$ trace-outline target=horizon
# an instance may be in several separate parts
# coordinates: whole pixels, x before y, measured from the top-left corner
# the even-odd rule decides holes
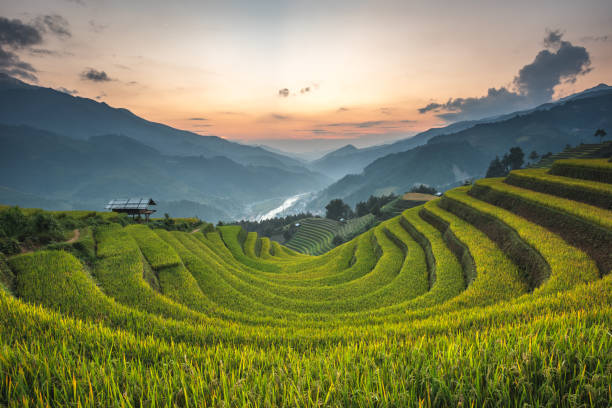
[[[531,108],[610,81],[612,74],[612,39],[608,27],[612,26],[612,4],[603,1],[589,3],[588,10],[573,2],[555,3],[555,13],[546,3],[504,5],[475,2],[466,7],[453,4],[420,5],[391,2],[375,6],[367,2],[339,2],[332,5],[274,2],[183,3],[177,6],[155,2],[144,11],[145,3],[94,2],[85,0],[8,1],[0,17],[0,70],[25,82],[108,103],[114,107],[126,108],[145,119],[203,135],[211,135],[246,144],[263,145],[290,153],[330,151],[348,144],[363,147],[382,144],[409,137],[429,128]],[[481,23],[493,20],[503,12],[510,18],[524,18],[519,28]]]

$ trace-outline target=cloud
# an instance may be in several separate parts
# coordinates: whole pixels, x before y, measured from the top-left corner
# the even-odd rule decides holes
[[[371,120],[373,121],[354,122],[350,122],[330,123],[319,126],[324,127],[351,127],[360,129],[367,128],[390,128],[405,127],[405,124],[410,124],[416,122],[413,120]]]
[[[81,79],[83,80],[87,80],[95,82],[107,82],[112,80],[106,73],[105,71],[99,71],[95,69],[91,68],[87,69],[81,73]]]
[[[336,112],[340,113],[343,112],[349,111],[349,109],[345,107],[342,107],[338,108]]]
[[[86,4],[84,0],[64,0],[68,2],[77,4],[81,6],[85,6]]]
[[[104,97],[105,97],[108,95],[104,92],[101,93],[101,94],[95,97],[95,99],[100,100]]]
[[[513,110],[522,109],[527,101],[527,96],[510,91],[505,86],[498,89],[494,88],[490,88],[485,96],[479,97],[460,98],[450,99],[444,103],[437,103],[433,102],[422,108],[418,109],[419,113],[423,114],[430,111],[439,112],[444,111],[444,113],[438,113],[438,117],[446,120],[450,120],[472,118],[479,118]]]
[[[16,19],[10,20],[0,16],[0,72],[36,82],[37,78],[35,74],[38,71],[30,64],[21,60],[19,56],[14,51],[42,43],[42,35],[35,27],[25,24],[20,20]]]
[[[78,94],[78,92],[76,89],[70,90],[64,87],[59,87],[55,89],[57,90],[57,91],[65,93],[71,95],[75,96],[74,95]]]
[[[429,112],[436,112],[438,117],[447,121],[475,119],[507,113],[550,101],[554,92],[554,87],[562,83],[573,83],[578,76],[586,74],[591,71],[591,63],[589,54],[585,48],[563,40],[563,33],[558,30],[548,30],[543,42],[545,49],[537,54],[534,60],[521,68],[512,83],[513,87],[490,88],[485,96],[462,98],[450,98],[446,103],[432,102],[417,110],[422,114]]]
[[[572,45],[569,41],[562,41],[562,33],[558,30],[548,32],[544,42],[546,49],[539,52],[532,63],[524,66],[515,78],[514,83],[520,93],[525,94],[534,101],[543,102],[549,101],[554,93],[553,88],[563,82],[574,83],[578,75],[584,75],[591,71],[590,55],[584,47]]]
[[[32,81],[37,82],[36,74],[37,70],[29,63],[22,61],[16,52],[23,49],[29,49],[30,54],[42,56],[47,55],[59,55],[54,51],[40,49],[31,47],[41,44],[43,41],[43,34],[48,33],[55,35],[61,38],[67,38],[71,36],[68,21],[60,15],[46,15],[37,17],[34,21],[29,24],[24,23],[18,19],[8,19],[4,17],[0,17],[0,72],[13,76]]]
[[[220,111],[216,113],[223,115],[236,116],[243,116],[247,114],[245,112],[229,111]]]
[[[72,35],[70,31],[68,22],[65,18],[60,15],[54,14],[56,15],[45,15],[37,17],[34,21],[34,25],[37,27],[40,32],[45,33],[49,32],[61,38],[68,38]]]
[[[603,35],[601,36],[586,36],[581,38],[581,41],[586,42],[606,42],[612,39],[612,36],[608,35]]]
[[[18,19],[10,20],[0,16],[0,44],[17,49],[42,43],[42,35],[35,27],[25,24]]]
[[[21,61],[15,53],[3,50],[0,46],[0,73],[4,73],[13,76],[32,81],[37,82],[37,78],[34,73],[38,71],[33,66],[26,62]]]
[[[314,82],[307,86],[300,88],[299,93],[300,94],[302,95],[307,94],[319,89],[319,84]],[[279,98],[280,97],[286,98],[290,96],[291,94],[290,90],[287,88],[283,88],[278,91]],[[295,93],[294,92],[293,96],[297,96],[299,94]]]
[[[287,120],[292,118],[290,116],[273,113],[269,115],[270,117],[271,118],[275,120]]]
[[[94,20],[89,20],[89,26],[90,30],[96,33],[99,33],[105,30],[105,29],[109,26],[104,24],[98,23]]]
[[[193,118],[188,118],[188,120],[193,121],[206,121],[209,119],[202,117],[191,117]]]

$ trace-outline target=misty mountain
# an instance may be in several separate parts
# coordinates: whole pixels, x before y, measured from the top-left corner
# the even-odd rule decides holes
[[[426,144],[401,153],[390,154],[374,161],[359,174],[347,175],[318,194],[308,207],[317,212],[332,199],[341,198],[351,204],[367,199],[370,194],[405,193],[415,184],[425,183],[442,190],[449,188],[466,179],[484,176],[489,163],[497,155],[501,156],[513,146],[520,146],[527,155],[534,150],[541,154],[563,150],[566,144],[574,146],[583,143],[593,143],[598,140],[592,136],[597,128],[612,129],[612,90],[601,89],[583,94],[521,114],[504,115],[501,121],[489,123],[477,123],[468,128],[448,134],[441,134],[430,138]]]
[[[108,135],[124,135],[156,149],[162,154],[178,156],[202,156],[210,158],[217,156],[224,156],[236,162],[257,165],[268,162],[270,166],[295,170],[302,167],[302,163],[292,158],[258,147],[239,144],[214,136],[203,136],[145,120],[122,108],[113,108],[105,103],[86,98],[73,96],[53,89],[30,85],[0,72],[0,123],[8,125],[24,125],[52,132],[78,140],[88,140],[91,136]]]
[[[0,183],[6,195],[10,192],[12,197],[39,197],[59,203],[69,203],[75,208],[101,209],[109,199],[121,197],[152,197],[162,202],[165,209],[182,208],[181,212],[172,214],[189,216],[198,215],[203,218],[216,219],[242,215],[243,208],[248,204],[274,197],[285,197],[303,192],[321,189],[329,181],[326,177],[302,170],[293,171],[271,166],[243,165],[223,156],[209,157],[192,157],[166,155],[127,136],[109,135],[95,136],[85,140],[77,140],[51,132],[24,126],[12,126],[0,125]],[[38,206],[46,206],[50,202],[42,201]],[[28,205],[37,203],[29,199]],[[14,203],[24,205],[23,201]]]
[[[477,125],[505,121],[518,115],[522,116],[533,112],[547,110],[573,100],[609,95],[612,91],[612,87],[605,84],[601,84],[597,86],[550,103],[540,105],[532,109],[475,120],[457,122],[441,128],[432,128],[416,135],[390,144],[379,145],[361,149],[348,145],[331,152],[310,164],[310,168],[323,173],[333,178],[337,179],[347,174],[358,174],[370,163],[379,158],[394,153],[405,151],[424,144],[434,137],[444,135],[453,135],[459,132],[472,128]]]

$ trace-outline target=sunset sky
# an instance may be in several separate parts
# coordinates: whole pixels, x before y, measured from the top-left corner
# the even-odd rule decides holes
[[[145,118],[202,134],[212,134],[234,140],[275,144],[268,139],[361,139],[358,145],[381,143],[456,120],[477,118],[536,105],[605,82],[612,82],[612,1],[420,1],[249,1],[3,0],[0,9],[0,69],[28,82],[64,90],[83,97],[94,98],[116,107],[124,107]],[[37,30],[41,37],[19,42],[2,33],[19,23]]]

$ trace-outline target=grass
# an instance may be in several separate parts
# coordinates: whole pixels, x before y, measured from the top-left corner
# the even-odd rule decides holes
[[[153,230],[144,226],[109,224],[82,233],[82,253],[60,248],[0,258],[0,406],[123,406],[127,407],[186,406],[383,406],[572,406],[607,407],[612,399],[612,336],[612,274],[601,274],[592,253],[564,239],[565,223],[551,229],[544,218],[524,218],[521,204],[509,209],[507,203],[527,203],[610,232],[608,209],[575,200],[581,191],[595,190],[605,193],[607,186],[549,174],[538,169],[513,173],[508,180],[487,180],[446,192],[443,198],[409,210],[318,256],[299,254],[277,243],[232,226],[206,232]],[[485,200],[487,189],[496,191],[496,200]],[[543,273],[540,279],[530,279],[531,273]]]

